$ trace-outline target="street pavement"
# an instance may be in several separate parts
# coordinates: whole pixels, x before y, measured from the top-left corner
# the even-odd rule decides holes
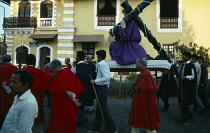
[[[159,128],[156,133],[210,133],[210,110],[207,110],[203,113],[199,113],[195,112],[193,113],[194,117],[194,119],[189,122],[185,123],[182,127],[180,123],[178,123],[174,122],[180,118],[180,109],[178,104],[177,99],[171,99],[170,98],[169,103],[171,106],[168,111],[169,112],[161,112],[162,107],[163,109],[163,104],[161,100],[159,100],[158,111],[159,109],[160,118],[161,120],[159,124]],[[108,102],[109,109],[113,119],[116,127],[118,131],[118,133],[130,133],[130,127],[128,124],[128,118],[131,104],[131,100],[117,100],[109,99]],[[95,111],[94,113],[90,114],[87,115],[89,119],[89,122],[80,127],[77,127],[77,133],[85,133],[90,130],[93,124],[95,115]],[[50,107],[45,106],[44,110],[45,112],[45,116],[46,122],[42,125],[45,131],[46,131],[48,120],[49,119]],[[106,133],[102,125],[100,133]],[[140,129],[141,133],[146,133],[144,129]]]

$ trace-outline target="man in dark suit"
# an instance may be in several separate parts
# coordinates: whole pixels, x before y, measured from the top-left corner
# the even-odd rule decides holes
[[[198,90],[198,95],[201,100],[202,100],[202,102],[206,109],[210,109],[210,104],[206,94],[207,93],[206,91],[207,75],[208,74],[206,68],[206,66],[202,63],[204,62],[204,58],[203,56],[199,56],[198,59],[198,61],[201,67],[201,73],[200,84]]]
[[[190,62],[191,57],[191,53],[189,52],[183,52],[182,55],[183,56],[182,58],[184,63],[181,68],[181,71],[182,75],[180,77],[181,81],[182,79],[183,95],[183,106],[184,108],[183,113],[184,121],[186,122],[188,120],[193,118],[192,114],[193,104],[196,100],[195,98],[196,94],[196,83],[197,79],[196,72],[194,65]],[[179,98],[180,100],[180,95]],[[181,94],[180,92],[179,94]]]

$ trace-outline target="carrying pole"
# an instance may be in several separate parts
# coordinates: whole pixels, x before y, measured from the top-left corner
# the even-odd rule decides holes
[[[183,115],[183,80],[181,79],[182,73],[180,70],[180,107],[181,121],[181,126],[183,126],[184,122],[183,117],[184,113]]]
[[[93,83],[91,83],[93,87],[94,92],[96,99],[96,100],[98,104],[98,105],[101,115],[104,126],[104,127],[106,131],[106,133],[109,133],[108,130],[104,117],[101,107],[98,97],[96,91],[95,87]],[[92,77],[90,74],[90,78],[92,81]]]

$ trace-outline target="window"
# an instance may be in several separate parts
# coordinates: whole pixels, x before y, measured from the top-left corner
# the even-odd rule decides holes
[[[19,4],[19,12],[18,16],[21,17],[30,17],[31,3],[28,1],[21,1]]]
[[[179,0],[160,0],[160,28],[178,28],[178,21],[179,13],[179,9],[178,4],[179,6]]]
[[[41,2],[40,13],[40,26],[43,27],[48,27],[52,26],[52,22],[53,10],[53,2],[52,2],[48,0],[43,0],[45,1]]]
[[[94,57],[94,55],[95,51],[94,53],[95,49],[95,44],[91,43],[83,43],[82,46],[82,51],[87,55],[93,55],[93,59]]]
[[[18,65],[20,61],[20,64],[26,64],[26,63],[25,59],[28,54],[28,48],[24,46],[21,46],[17,48],[16,51],[16,62]]]
[[[163,44],[163,48],[170,57],[173,58],[175,57],[175,50],[174,46],[175,48],[174,44]]]
[[[40,14],[40,18],[52,18],[53,3],[51,1],[47,0],[46,0],[42,2],[41,3],[41,9]]]
[[[116,0],[97,0],[97,10],[98,22],[98,26],[113,26],[115,25],[116,13]]]

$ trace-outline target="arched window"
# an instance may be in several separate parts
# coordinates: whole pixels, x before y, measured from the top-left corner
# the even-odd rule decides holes
[[[30,17],[31,3],[28,1],[21,1],[19,4],[19,15],[17,16],[22,17]]]
[[[19,64],[19,63],[22,64],[26,64],[26,63],[25,59],[28,54],[28,48],[24,46],[21,46],[17,48],[16,51],[16,63]]]
[[[45,1],[41,2],[41,9],[40,14],[40,18],[52,18],[53,4],[54,3],[48,0],[43,0]]]

